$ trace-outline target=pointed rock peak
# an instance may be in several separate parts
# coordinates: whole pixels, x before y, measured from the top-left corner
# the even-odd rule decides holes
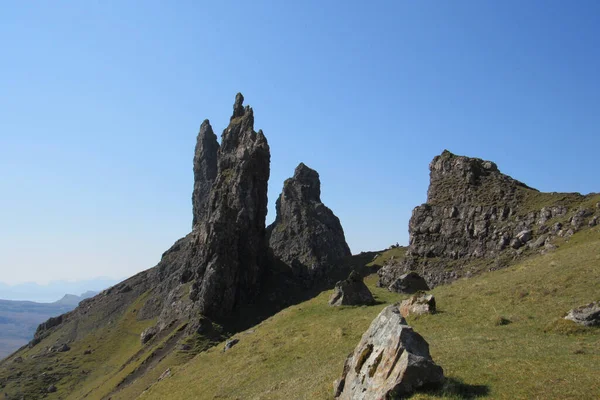
[[[248,105],[245,110],[243,104],[244,100],[244,96],[240,93],[236,94],[235,102],[233,108],[233,114],[231,118],[232,119],[239,117],[244,116],[246,110],[250,109],[249,108]]]
[[[307,166],[303,163],[301,163],[295,168],[293,179],[305,184],[316,187],[320,187],[320,179],[319,175],[317,171]]]
[[[200,128],[199,135],[199,136],[204,132],[208,132],[208,131],[212,132],[212,126],[210,125],[210,121],[207,119],[205,119],[202,123]]]
[[[194,188],[192,197],[193,211],[193,219],[192,228],[196,227],[206,216],[207,203],[212,185],[217,175],[217,157],[219,146],[216,135],[215,135],[208,119],[205,119],[202,123],[197,138],[193,162],[194,180]]]
[[[294,270],[299,276],[305,276],[310,280],[320,274],[324,274],[340,259],[351,254],[340,222],[333,212],[322,203],[320,197],[320,179],[318,173],[301,162],[295,170],[293,177],[286,180],[284,184],[283,190],[276,203],[276,220],[269,228],[269,243],[275,255]]]
[[[309,201],[315,201],[320,202],[320,178],[318,172],[310,168],[303,163],[300,163],[295,169],[293,177],[287,180],[284,185],[284,189],[293,187],[298,192],[298,196],[303,199]]]

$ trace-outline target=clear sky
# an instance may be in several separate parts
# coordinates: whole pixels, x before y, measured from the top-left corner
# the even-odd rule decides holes
[[[595,0],[563,1],[267,1],[89,1],[4,1],[0,5],[0,280],[9,283],[104,277],[122,278],[155,265],[164,251],[191,227],[192,160],[195,138],[202,119],[209,118],[218,135],[226,127],[235,95],[239,90],[254,109],[256,124],[268,138],[272,151],[268,222],[274,220],[274,203],[284,181],[301,161],[320,172],[323,201],[340,217],[353,253],[408,243],[407,227],[412,208],[426,200],[429,161],[446,148],[455,153],[494,160],[502,171],[543,191],[600,191],[600,2]]]

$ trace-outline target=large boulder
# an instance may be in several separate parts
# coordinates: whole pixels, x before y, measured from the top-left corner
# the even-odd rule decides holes
[[[416,294],[407,299],[402,301],[399,308],[402,316],[406,318],[410,315],[416,315],[431,314],[436,312],[436,302],[434,296],[430,294]]]
[[[296,275],[305,276],[311,278],[324,273],[326,269],[344,257],[352,254],[346,242],[344,232],[339,220],[330,209],[321,202],[321,185],[318,173],[301,162],[295,170],[293,177],[286,180],[283,186],[283,190],[276,203],[276,219],[268,228],[269,244],[276,256],[291,267]]]
[[[396,304],[386,307],[375,319],[345,363],[342,378],[335,382],[335,398],[345,400],[358,400],[400,398],[409,394],[422,387],[441,384],[444,380],[443,369],[434,363],[430,355],[428,343],[406,323]]]
[[[600,326],[600,301],[596,301],[584,306],[583,306],[570,310],[565,318],[565,319],[573,321],[581,325],[586,326]]]
[[[357,272],[352,271],[347,279],[336,283],[334,291],[329,300],[329,304],[332,306],[353,305],[370,305],[375,303],[375,301],[372,294],[368,288],[364,283],[362,277]]]
[[[430,290],[425,279],[415,272],[409,272],[409,273],[402,275],[391,284],[388,288],[391,292],[392,291],[399,293],[403,293],[410,294],[422,291]]]

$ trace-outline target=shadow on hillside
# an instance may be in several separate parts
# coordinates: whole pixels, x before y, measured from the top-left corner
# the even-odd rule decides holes
[[[360,254],[348,257],[331,267],[327,274],[309,279],[304,276],[299,276],[293,273],[291,268],[283,262],[273,257],[270,261],[270,265],[260,290],[260,294],[257,300],[251,304],[244,304],[239,306],[232,316],[218,322],[229,333],[240,332],[256,325],[286,308],[306,301],[318,296],[321,292],[333,289],[336,282],[347,278],[352,269],[359,272],[363,277],[376,272],[378,268],[366,267],[377,252],[365,252]]]
[[[441,388],[433,389],[426,391],[428,393],[437,397],[443,398],[474,399],[488,396],[490,392],[490,389],[488,385],[477,385],[467,384],[458,379],[450,377],[446,377],[444,384]]]

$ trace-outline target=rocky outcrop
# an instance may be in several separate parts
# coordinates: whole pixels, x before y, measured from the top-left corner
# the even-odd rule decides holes
[[[219,148],[219,144],[208,119],[205,119],[201,125],[197,138],[193,162],[194,182],[194,188],[192,197],[193,211],[193,221],[192,226],[196,227],[199,222],[204,221],[207,214],[207,206],[208,200],[212,186],[217,174],[217,156]]]
[[[596,301],[587,305],[579,307],[569,311],[565,318],[565,319],[570,320],[584,326],[600,326],[600,301]]]
[[[344,257],[352,254],[346,242],[343,229],[339,220],[330,209],[321,202],[321,185],[318,173],[301,162],[295,170],[293,177],[286,180],[284,184],[283,190],[276,203],[276,219],[268,228],[269,245],[276,256],[291,267],[297,275],[312,278],[325,273],[328,268]]]
[[[346,360],[342,376],[336,383],[334,389],[336,398],[344,400],[356,400],[401,398],[422,387],[441,384],[444,380],[443,369],[434,363],[430,355],[428,343],[416,332],[409,326],[401,315],[396,304],[387,307],[377,316],[363,336],[353,352]]]
[[[217,174],[209,194],[205,218],[193,239],[193,250],[188,264],[194,271],[194,287],[197,291],[192,300],[197,302],[198,311],[204,315],[215,318],[219,318],[230,313],[237,305],[249,302],[257,295],[261,276],[266,267],[268,250],[265,232],[265,220],[267,212],[267,188],[270,171],[270,153],[267,141],[262,131],[254,132],[254,112],[249,106],[243,107],[243,96],[238,93],[229,125],[223,132],[218,153]]]
[[[390,262],[379,271],[380,278],[379,285],[395,290],[391,285],[402,275],[410,271],[419,271],[431,287],[472,273],[462,268],[475,259],[486,259],[496,263],[487,269],[501,268],[506,262],[529,250],[549,251],[553,248],[552,240],[558,236],[567,237],[592,222],[594,210],[580,206],[588,197],[573,193],[542,193],[500,172],[495,163],[480,159],[454,155],[447,150],[430,162],[430,184],[426,203],[415,208],[409,223],[409,245],[405,259],[400,262]]]
[[[436,304],[434,296],[430,294],[417,294],[412,296],[408,299],[401,302],[399,309],[402,316],[406,318],[411,315],[415,315],[432,314],[436,312]]]
[[[352,271],[347,279],[336,283],[334,290],[329,300],[329,305],[333,306],[352,305],[371,305],[375,303],[372,293],[370,291],[363,281],[363,280],[359,273]]]

